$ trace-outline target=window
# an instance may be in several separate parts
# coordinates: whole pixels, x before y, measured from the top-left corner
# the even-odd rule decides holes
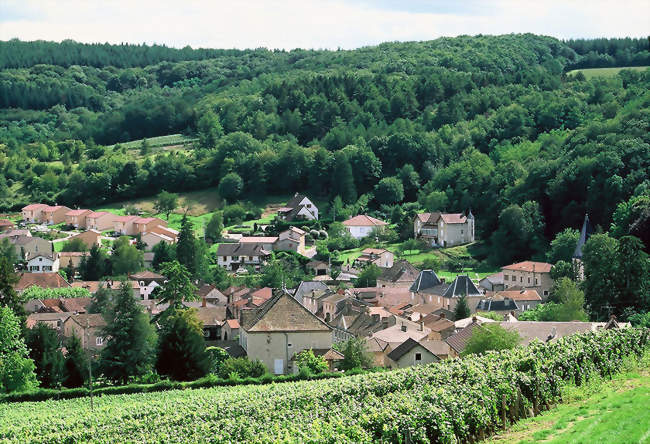
[[[464,232],[461,228],[461,234],[464,234]]]
[[[539,279],[535,278],[535,285],[538,285],[538,280]]]
[[[523,283],[523,277],[520,277],[520,282]]]
[[[422,360],[422,356],[421,353],[416,353],[415,356],[415,361],[420,361]]]
[[[509,279],[509,275],[505,275],[504,273],[504,281],[508,281]]]
[[[52,267],[50,266],[43,266],[42,269],[43,267],[43,271],[51,271],[52,269]]]
[[[210,331],[208,329],[204,329],[203,332],[204,337],[207,338],[210,336]]]
[[[544,290],[543,294],[545,295],[543,296],[548,296],[549,292],[548,290]]]
[[[42,259],[44,258],[39,257],[39,262],[42,262]]]
[[[532,283],[531,282],[531,278],[529,276],[528,280],[528,284]]]
[[[287,343],[287,347],[292,347],[292,343]]]
[[[96,336],[96,346],[102,346],[103,344],[103,337],[98,336],[97,338]]]

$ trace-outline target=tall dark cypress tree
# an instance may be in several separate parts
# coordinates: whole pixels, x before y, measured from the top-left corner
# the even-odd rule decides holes
[[[471,312],[465,295],[462,295],[458,301],[454,310],[454,319],[457,320],[468,318],[470,316]]]
[[[176,257],[179,263],[185,266],[193,277],[196,273],[196,240],[194,236],[192,225],[187,219],[187,215],[184,215],[181,223],[181,227],[176,248]]]
[[[335,163],[332,181],[333,195],[341,196],[342,200],[347,204],[355,203],[357,199],[357,193],[350,163],[344,153],[340,152],[335,155]]]
[[[80,339],[76,336],[72,336],[67,342],[66,346],[67,350],[67,354],[65,358],[63,385],[68,388],[82,387],[88,375],[88,363],[87,358],[82,348]]]
[[[30,350],[29,354],[36,365],[36,374],[43,387],[51,388],[55,388],[62,382],[64,369],[64,359],[59,346],[59,342],[57,332],[52,328],[42,323],[38,323],[35,327],[27,331],[26,338],[26,345]]]

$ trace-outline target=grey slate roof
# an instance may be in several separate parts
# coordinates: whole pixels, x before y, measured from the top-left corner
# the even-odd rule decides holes
[[[329,291],[329,287],[321,281],[302,281],[297,288],[294,294],[293,293],[294,298],[302,303],[303,297],[307,294],[309,294],[313,291]]]
[[[398,360],[407,353],[411,350],[417,346],[420,346],[431,353],[437,358],[436,354],[426,346],[418,342],[411,338],[409,338],[406,340],[396,348],[390,352],[387,356],[394,361]]]
[[[463,352],[465,348],[467,343],[471,337],[474,329],[477,328],[482,328],[478,322],[473,322],[464,328],[446,339],[446,342],[459,354]]]
[[[242,243],[228,243],[220,244],[217,251],[217,256],[256,256],[265,255],[270,253],[263,249],[263,244],[259,243],[247,242]]]
[[[518,310],[519,308],[515,301],[508,299],[500,300],[486,299],[482,299],[479,303],[476,310],[487,311],[505,311]]]
[[[422,270],[419,274],[414,283],[410,286],[410,291],[415,292],[423,291],[436,286],[442,284],[442,282],[433,270]]]
[[[478,296],[483,295],[467,275],[458,275],[454,281],[450,285],[443,295],[444,297],[451,298],[465,296]]]
[[[589,220],[588,214],[585,214],[585,217],[581,231],[580,236],[573,255],[573,258],[580,259],[582,258],[582,250],[585,244],[593,233],[593,228]]]
[[[415,280],[419,274],[418,270],[406,260],[400,260],[394,263],[393,267],[382,271],[382,273],[378,280],[381,280],[395,282],[402,280]]]

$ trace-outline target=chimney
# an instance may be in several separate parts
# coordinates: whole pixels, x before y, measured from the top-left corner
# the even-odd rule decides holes
[[[444,314],[446,313],[442,312],[440,314],[440,318],[443,319],[444,319],[446,315]]]
[[[419,324],[419,331],[423,331],[423,321],[424,320],[420,319]]]
[[[476,323],[477,322],[477,318],[478,317],[474,316],[472,318],[472,323]]]
[[[375,313],[371,315],[373,320],[373,322],[380,322],[380,315],[377,313]]]
[[[201,307],[205,308],[207,305],[207,301],[205,296],[203,296],[202,299]]]
[[[402,332],[406,332],[407,330],[407,326],[403,324],[402,323],[401,330]]]
[[[441,278],[440,279],[441,283],[444,284],[446,280],[446,279],[447,278],[443,277]]]

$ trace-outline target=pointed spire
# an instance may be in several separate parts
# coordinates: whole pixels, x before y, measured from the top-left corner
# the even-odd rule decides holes
[[[473,216],[471,208],[470,206],[469,211],[467,218],[470,219],[474,219],[474,214]]]
[[[588,214],[586,212],[585,217],[578,242],[575,250],[573,256],[574,259],[582,259],[582,250],[584,246],[590,237],[593,232],[593,228],[589,220]]]

